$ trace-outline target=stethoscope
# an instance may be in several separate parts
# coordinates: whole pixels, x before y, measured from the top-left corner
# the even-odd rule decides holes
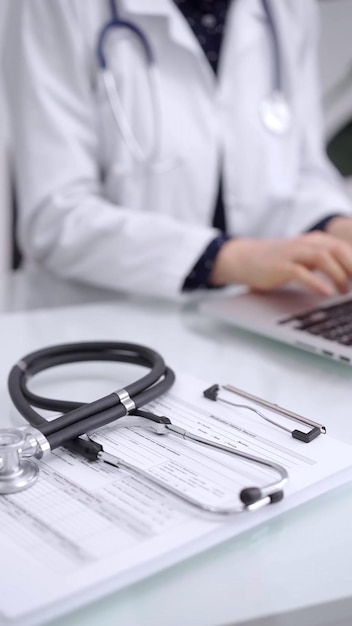
[[[97,53],[98,65],[107,97],[114,120],[119,130],[122,139],[134,160],[138,163],[147,163],[163,169],[162,161],[160,157],[162,126],[162,118],[160,77],[154,53],[148,39],[141,29],[134,23],[121,18],[116,0],[109,0],[111,18],[102,29],[98,38]],[[146,148],[141,145],[132,128],[120,97],[113,72],[109,68],[105,51],[106,41],[112,30],[123,29],[133,36],[140,45],[146,64],[146,72],[149,88],[152,116],[152,138],[150,146]]]
[[[152,349],[131,343],[104,342],[85,342],[74,344],[66,344],[46,348],[27,355],[14,365],[9,374],[8,385],[11,398],[16,408],[29,423],[28,427],[0,429],[0,494],[5,495],[21,491],[36,483],[40,466],[31,458],[39,459],[62,446],[90,461],[102,461],[116,467],[122,467],[139,475],[201,510],[222,515],[228,515],[244,510],[255,510],[267,504],[278,502],[284,497],[283,488],[289,477],[284,467],[265,458],[260,458],[195,434],[172,423],[169,417],[158,415],[140,408],[169,390],[175,379],[174,372],[166,366],[162,357]],[[158,435],[172,435],[267,468],[278,475],[277,480],[260,487],[255,486],[242,489],[239,495],[241,504],[234,506],[217,506],[202,502],[124,460],[105,451],[102,445],[90,434],[109,424],[113,427],[143,427]],[[28,387],[28,381],[40,372],[57,366],[86,361],[107,361],[128,363],[145,367],[148,371],[144,376],[104,397],[90,403],[82,403],[48,398],[33,393]],[[32,407],[60,414],[48,421]],[[210,397],[207,389],[203,396]]]
[[[160,77],[154,52],[148,37],[136,24],[121,17],[117,0],[109,0],[111,18],[104,26],[98,38],[97,51],[97,58],[103,83],[112,114],[123,141],[134,159],[137,163],[158,164],[163,169],[160,153],[162,130],[162,115],[160,81]],[[116,29],[124,30],[134,37],[139,44],[145,59],[147,77],[149,86],[152,114],[152,139],[149,147],[143,147],[136,136],[130,123],[119,94],[114,75],[109,66],[105,50],[107,38]],[[281,135],[287,133],[291,125],[291,111],[284,91],[279,38],[269,0],[261,0],[271,40],[272,56],[272,83],[270,93],[262,101],[259,108],[259,114],[265,128],[275,134]]]

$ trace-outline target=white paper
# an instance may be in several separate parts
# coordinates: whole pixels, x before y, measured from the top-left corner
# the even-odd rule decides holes
[[[0,548],[2,571],[0,577],[0,624],[14,619],[16,624],[38,624],[39,616],[57,615],[73,607],[121,587],[273,517],[349,478],[352,458],[350,446],[323,435],[308,444],[292,439],[289,434],[264,421],[257,415],[247,410],[223,405],[203,398],[202,393],[207,385],[197,379],[180,376],[170,392],[148,406],[157,413],[168,416],[174,424],[202,436],[271,460],[283,465],[290,474],[284,501],[256,512],[244,512],[225,518],[202,513],[147,481],[123,469],[117,469],[101,462],[90,463],[60,449],[42,461],[40,479],[34,487],[15,495],[0,497]],[[112,425],[92,435],[105,449],[207,504],[241,506],[237,495],[244,486],[260,486],[277,479],[277,474],[269,470],[176,438],[172,435],[158,436],[144,429],[116,429]],[[274,420],[278,417],[266,409],[259,409]]]

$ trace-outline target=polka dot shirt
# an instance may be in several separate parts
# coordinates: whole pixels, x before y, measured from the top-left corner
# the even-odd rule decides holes
[[[228,7],[232,0],[175,0],[175,3],[184,16],[203,49],[206,56],[215,73],[217,72],[219,58],[222,39]]]
[[[227,11],[231,0],[174,0],[176,4],[190,26],[201,46],[215,74],[217,73],[222,39],[224,30]],[[221,180],[220,182],[218,196],[212,221],[212,225],[220,230],[221,234],[210,243],[184,282],[183,289],[187,291],[199,288],[209,288],[209,278],[217,255],[222,246],[229,238],[226,234],[225,214],[222,196]]]

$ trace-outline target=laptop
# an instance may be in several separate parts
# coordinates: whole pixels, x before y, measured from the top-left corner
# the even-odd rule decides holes
[[[241,294],[223,295],[203,302],[200,306],[202,312],[218,320],[222,320],[241,328],[294,346],[301,349],[321,355],[328,358],[352,365],[352,292],[346,295],[328,298],[300,290],[286,288],[270,293],[262,293],[246,292]]]

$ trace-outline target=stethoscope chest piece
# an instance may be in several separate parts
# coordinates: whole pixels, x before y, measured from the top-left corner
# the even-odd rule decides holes
[[[22,453],[26,446],[26,441],[25,434],[18,430],[4,429],[0,429],[0,495],[12,494],[23,490],[33,485],[38,476],[39,470],[37,464],[33,461],[22,458]]]
[[[279,91],[275,91],[263,100],[260,107],[260,115],[265,128],[275,134],[280,135],[286,134],[290,129],[292,121],[292,117],[290,108],[283,94]]]

